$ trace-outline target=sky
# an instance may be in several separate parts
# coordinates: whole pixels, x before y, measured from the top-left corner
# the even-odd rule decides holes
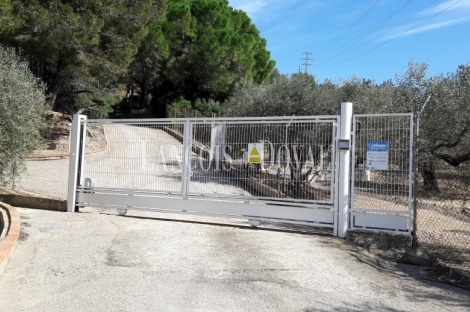
[[[408,61],[428,63],[428,77],[455,72],[459,65],[470,63],[470,0],[229,0],[229,6],[246,12],[267,42],[267,48],[271,53],[271,58],[276,61],[276,68],[282,73],[289,74],[305,70],[305,52],[310,52],[307,70],[321,82],[327,79],[338,82],[355,76],[380,83],[406,73]]]

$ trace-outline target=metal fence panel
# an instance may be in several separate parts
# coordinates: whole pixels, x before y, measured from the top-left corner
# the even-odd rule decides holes
[[[351,202],[350,215],[351,229],[367,229],[371,230],[378,229],[411,233],[412,213],[412,173],[413,119],[412,114],[392,114],[388,115],[353,115],[353,145],[351,179]],[[368,227],[369,223],[374,225]]]
[[[149,192],[201,197],[219,197],[248,200],[269,200],[300,201],[306,203],[333,204],[335,193],[335,150],[337,130],[337,116],[325,118],[319,117],[315,120],[303,118],[287,118],[247,120],[221,119],[150,121],[123,120],[117,121],[87,120],[87,132],[103,132],[108,143],[107,149],[99,153],[85,155],[82,170],[82,176],[90,179],[95,189],[124,190],[131,192]],[[259,163],[250,163],[248,152],[249,144],[257,144],[261,146]]]
[[[225,197],[250,199],[295,200],[316,203],[333,204],[334,198],[336,119],[327,120],[294,120],[260,121],[249,122],[245,121],[192,122],[192,135],[193,153],[191,159],[191,175],[188,194],[199,196]],[[260,159],[251,163],[253,156],[249,146],[258,146],[256,152]],[[245,188],[242,193],[234,193],[233,185]]]
[[[108,143],[107,149],[99,153],[76,156],[80,167],[74,175],[81,181],[76,189],[77,201],[70,201],[73,211],[79,206],[101,205],[119,208],[120,214],[129,209],[144,209],[175,212],[202,213],[230,216],[247,217],[254,220],[265,219],[334,228],[335,235],[337,220],[337,205],[334,205],[337,194],[337,184],[334,179],[337,175],[336,148],[339,116],[324,117],[292,117],[224,119],[178,119],[161,121],[147,120],[88,120],[82,123],[87,129],[85,138],[89,131],[103,133]],[[73,133],[80,133],[75,125]]]
[[[183,145],[167,132],[170,130],[183,132],[185,122],[162,122],[142,123],[138,122],[128,123],[123,122],[113,123],[106,123],[90,120],[87,124],[87,129],[93,129],[104,133],[108,142],[106,150],[101,152],[84,156],[84,167],[82,171],[82,177],[92,179],[95,188],[100,188],[158,192],[162,193],[181,194],[182,190],[181,184],[182,178]]]

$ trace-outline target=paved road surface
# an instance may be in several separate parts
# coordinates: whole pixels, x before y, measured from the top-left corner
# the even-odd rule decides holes
[[[396,264],[379,260],[348,245],[344,241],[332,237],[270,229],[252,229],[235,220],[131,211],[125,217],[117,216],[115,210],[86,208],[80,213],[69,213],[23,209],[19,209],[24,231],[29,236],[20,242],[0,280],[0,311],[332,311],[470,311],[470,292],[457,288],[420,279],[418,267]]]

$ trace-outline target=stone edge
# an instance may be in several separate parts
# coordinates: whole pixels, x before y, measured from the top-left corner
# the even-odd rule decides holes
[[[19,238],[20,232],[20,218],[17,210],[13,207],[0,201],[0,207],[6,210],[10,220],[10,224],[8,232],[4,240],[0,241],[0,275],[2,274],[15,247]]]
[[[60,159],[69,158],[71,153],[67,152],[69,153],[64,153],[55,155],[45,156],[32,156],[27,159],[31,160],[43,160]],[[103,130],[105,138],[106,144],[105,146],[99,149],[90,151],[85,151],[85,155],[91,155],[101,153],[109,150],[109,141],[108,139],[107,132],[104,126],[103,125]]]
[[[49,210],[58,211],[67,211],[67,200],[62,200],[40,196],[41,195],[28,194],[0,194],[0,203],[2,203],[18,207],[23,207],[28,208]]]

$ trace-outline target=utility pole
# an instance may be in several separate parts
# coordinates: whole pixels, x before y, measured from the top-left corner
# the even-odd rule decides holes
[[[305,57],[300,60],[304,60],[306,62],[303,64],[301,64],[305,66],[305,73],[308,73],[308,66],[312,64],[309,63],[309,60],[314,60],[311,58],[309,58],[309,55],[313,54],[309,52],[303,52],[305,53],[301,53],[305,55]]]
[[[299,66],[298,72],[300,75],[301,71],[301,67]]]

